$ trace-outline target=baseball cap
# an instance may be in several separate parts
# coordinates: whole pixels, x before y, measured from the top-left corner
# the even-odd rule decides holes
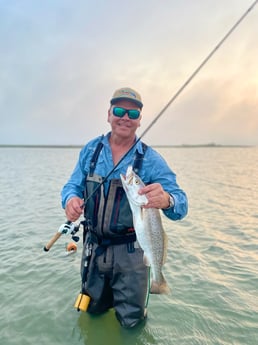
[[[124,87],[115,91],[110,102],[111,104],[112,105],[116,103],[117,101],[122,100],[128,100],[133,102],[140,108],[144,107],[143,106],[143,105],[140,94],[136,91],[128,87]]]

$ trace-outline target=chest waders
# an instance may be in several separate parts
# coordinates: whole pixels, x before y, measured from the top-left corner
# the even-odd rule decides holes
[[[113,301],[117,314],[120,314],[118,306],[115,305],[120,298],[118,290],[121,290],[134,284],[134,280],[139,276],[143,288],[138,287],[138,290],[144,290],[144,292],[137,292],[142,303],[145,307],[147,286],[143,285],[145,280],[148,285],[148,268],[143,264],[142,255],[143,253],[136,242],[136,236],[133,225],[133,216],[125,193],[120,179],[111,179],[105,195],[102,182],[104,178],[94,173],[99,155],[104,144],[100,140],[91,159],[89,171],[86,181],[85,195],[85,199],[91,195],[84,210],[85,222],[84,220],[83,250],[81,266],[82,288],[81,292],[74,306],[79,310],[99,313],[113,307]],[[121,271],[120,275],[127,276],[122,272],[129,269],[136,271],[131,273],[131,276],[119,286],[119,284],[112,284],[112,290],[107,287],[107,281],[114,279],[115,273],[114,273],[119,265]],[[141,167],[147,147],[143,142],[142,145],[143,153],[136,152],[133,164],[133,170],[138,173]],[[134,320],[122,320],[127,317],[117,315],[121,323],[129,324],[135,322]],[[142,308],[138,307],[138,315],[143,314]],[[127,262],[123,264],[119,263],[120,259]],[[116,302],[112,300],[115,293],[115,297]],[[122,280],[120,276],[118,280]],[[114,294],[113,290],[117,290]]]

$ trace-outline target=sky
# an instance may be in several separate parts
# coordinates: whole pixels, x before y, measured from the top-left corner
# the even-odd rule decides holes
[[[56,0],[0,0],[0,145],[84,145],[88,140],[111,130],[107,121],[107,113],[112,95],[116,89],[126,86],[136,89],[141,95],[144,103],[142,123],[136,134],[141,135],[144,131],[230,29],[255,1],[249,0],[136,0],[126,1],[110,0],[80,1]],[[258,4],[248,15],[144,136],[143,141],[150,145],[177,145],[214,143],[224,145],[258,145]]]

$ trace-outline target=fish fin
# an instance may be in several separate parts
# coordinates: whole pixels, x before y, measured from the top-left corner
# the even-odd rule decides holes
[[[145,265],[149,267],[150,265],[150,263],[146,255],[143,256],[143,261]]]
[[[142,206],[140,209],[141,213],[140,211],[141,216],[141,220],[144,221],[144,217],[146,216],[146,211]]]
[[[162,274],[162,279],[161,283],[155,282],[157,281],[152,281],[150,291],[151,294],[169,294],[170,292],[169,286],[168,286],[166,281]]]

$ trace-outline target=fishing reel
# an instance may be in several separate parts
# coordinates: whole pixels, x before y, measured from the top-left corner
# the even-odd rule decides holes
[[[58,231],[58,233],[64,234],[67,235],[71,234],[72,235],[71,237],[73,241],[78,242],[80,239],[80,237],[75,235],[79,230],[82,222],[76,225],[75,223],[68,221],[67,222],[61,225]]]
[[[70,221],[65,222],[67,223],[62,224],[57,232],[52,238],[44,247],[44,251],[48,252],[53,245],[63,234],[68,235],[72,235],[72,240],[76,242],[80,241],[80,237],[75,235],[79,230],[80,226],[83,222],[83,221],[76,225],[76,224]]]

